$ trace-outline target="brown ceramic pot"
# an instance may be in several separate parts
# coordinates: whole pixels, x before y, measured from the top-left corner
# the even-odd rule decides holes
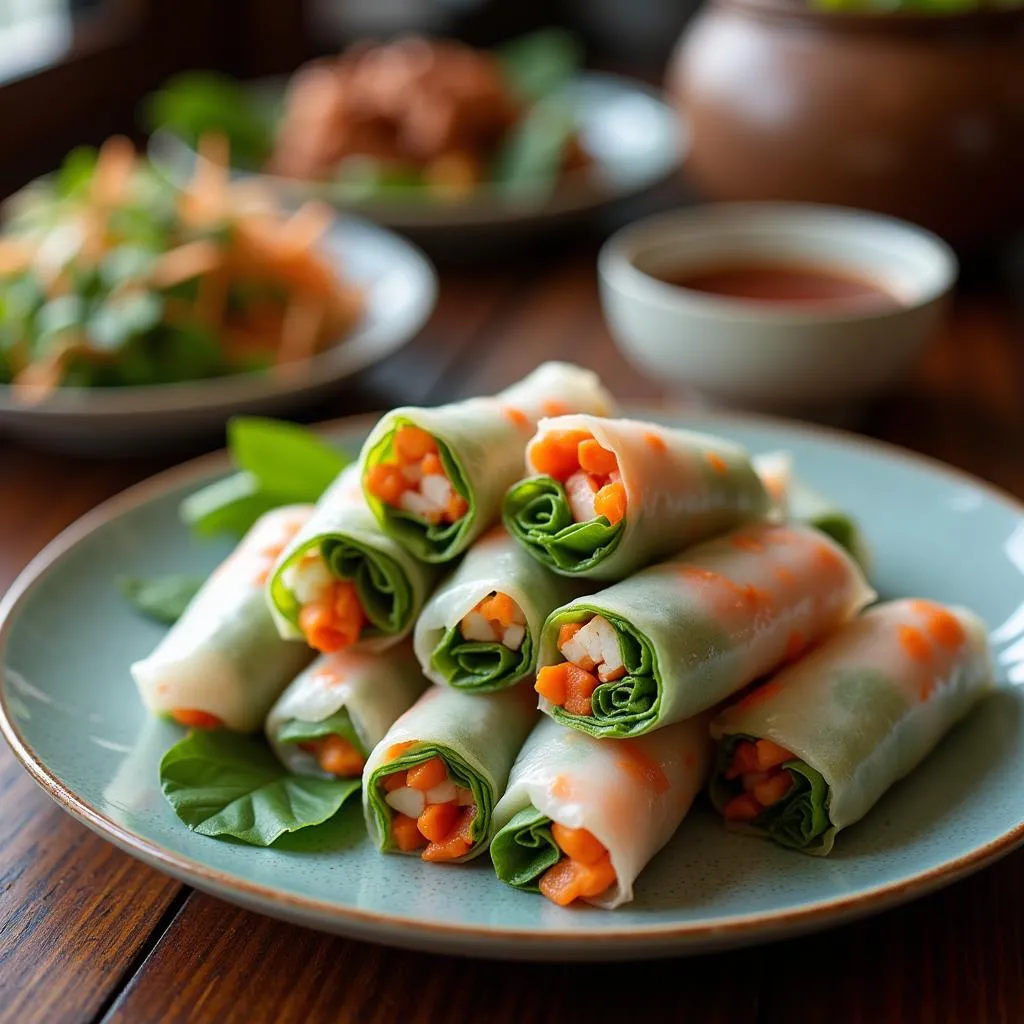
[[[706,198],[726,200],[775,199],[835,203],[893,214],[929,227],[957,244],[968,245],[1024,223],[1024,8],[953,15],[831,13],[809,9],[809,0],[711,0],[688,26],[671,61],[667,85],[691,132],[691,147],[686,169],[691,181]]]

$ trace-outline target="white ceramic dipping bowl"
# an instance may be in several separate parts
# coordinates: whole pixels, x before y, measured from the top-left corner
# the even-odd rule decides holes
[[[897,381],[939,327],[959,268],[951,248],[935,235],[901,220],[851,209],[811,204],[769,203],[727,203],[688,208],[642,220],[616,233],[604,244],[599,257],[601,301],[613,338],[631,363],[669,388],[715,402],[756,410],[841,419]],[[711,295],[661,281],[656,276],[733,264],[773,262],[831,269],[876,281],[897,299],[898,305],[871,308],[838,302],[790,305]]]

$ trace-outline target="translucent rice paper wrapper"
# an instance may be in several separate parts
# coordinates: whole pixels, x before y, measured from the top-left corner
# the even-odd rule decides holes
[[[505,788],[512,765],[537,717],[534,696],[527,683],[517,687],[488,694],[469,695],[447,687],[431,687],[395,723],[371,753],[363,773],[363,807],[369,835],[381,851],[399,852],[390,842],[389,825],[392,813],[379,790],[380,779],[390,770],[403,769],[441,755],[460,784],[472,790],[477,809],[473,832],[474,846],[456,863],[470,860],[485,851],[494,833],[493,810]],[[392,760],[389,754],[394,745],[412,743],[400,756]]]
[[[513,767],[507,790],[495,810],[496,832],[505,827],[515,815],[531,806],[552,821],[571,828],[586,828],[608,849],[617,882],[610,890],[586,901],[610,910],[632,900],[634,882],[651,859],[673,836],[706,781],[711,747],[707,714],[676,724],[636,740],[602,741],[564,728],[549,718],[541,721],[528,738]]]
[[[542,477],[544,494],[538,492],[541,482],[524,481],[512,490],[504,504],[504,519],[510,531],[553,571],[600,581],[618,581],[647,565],[746,522],[767,517],[771,501],[744,448],[717,437],[633,420],[600,418],[589,415],[568,415],[541,421],[527,451],[527,470],[539,477],[530,455],[548,431],[586,431],[604,448],[615,453],[627,498],[626,517],[614,528],[604,519],[587,524],[567,524],[568,535],[559,529],[557,545],[545,524],[551,503],[569,506],[550,493],[553,481]]]
[[[321,656],[299,674],[275,703],[267,717],[266,734],[276,756],[294,773],[328,778],[333,777],[321,769],[315,757],[295,743],[279,742],[278,733],[283,725],[292,720],[315,723],[321,722],[345,709],[363,752],[369,752],[384,736],[400,715],[412,705],[428,685],[408,644],[402,644],[379,654],[348,650]]]
[[[772,739],[820,773],[829,786],[828,813],[832,826],[813,853],[828,853],[837,832],[862,818],[890,786],[914,769],[950,730],[994,684],[985,624],[971,611],[957,607],[949,609],[963,629],[963,642],[957,645],[937,641],[930,633],[935,604],[914,600],[900,600],[876,606],[713,720],[712,734],[716,741],[733,734]],[[908,629],[927,638],[928,658],[908,654]]]
[[[525,445],[542,417],[556,413],[582,411],[604,416],[614,412],[614,400],[593,372],[562,362],[544,363],[524,379],[492,397],[474,398],[433,408],[403,407],[384,415],[371,432],[360,454],[365,471],[391,454],[391,436],[398,427],[409,423],[430,433],[439,443],[441,459],[456,490],[469,502],[469,512],[450,527],[424,529],[367,493],[367,501],[386,532],[424,562],[445,563],[463,552],[499,517],[502,499],[508,487],[522,475]]]
[[[755,455],[753,464],[773,503],[768,517],[778,522],[790,519],[819,529],[845,548],[866,573],[870,574],[872,567],[870,548],[857,522],[851,514],[796,476],[791,455],[783,450]]]
[[[593,716],[572,715],[541,697],[540,709],[565,724],[605,739],[637,736],[707,710],[799,653],[809,644],[851,618],[876,597],[852,558],[826,535],[809,527],[758,523],[690,549],[676,559],[649,568],[600,592],[575,600],[552,613],[543,629],[539,667],[563,661],[556,643],[562,624],[588,621],[595,613],[604,616],[616,630],[627,673],[623,679],[600,685],[593,693]]]
[[[360,483],[360,466],[353,464],[346,468],[323,494],[310,518],[279,558],[268,581],[267,595],[279,634],[286,639],[304,639],[298,624],[300,606],[283,578],[284,572],[312,549],[331,548],[328,558],[333,577],[354,581],[369,622],[356,646],[361,650],[380,651],[394,645],[410,633],[424,603],[440,574],[440,570],[420,562],[384,532],[366,503]]]
[[[244,733],[260,729],[274,700],[314,655],[307,647],[280,639],[264,595],[265,582],[270,569],[265,552],[285,543],[309,519],[313,506],[286,506],[266,513],[255,523],[230,557],[215,570],[180,618],[148,657],[130,666],[143,703],[152,712],[164,714],[180,708],[202,711],[217,716],[227,728]]]
[[[584,585],[553,574],[528,555],[501,526],[494,528],[476,542],[450,576],[442,582],[427,603],[416,624],[414,635],[414,649],[423,671],[432,682],[442,685],[453,685],[466,691],[483,692],[513,685],[534,673],[541,629],[548,613],[584,591]],[[451,629],[492,592],[502,592],[516,602],[526,618],[526,633],[513,669],[476,682],[458,682],[433,663],[435,651]],[[470,661],[477,646],[464,641],[452,650]],[[469,680],[470,672],[458,673]]]

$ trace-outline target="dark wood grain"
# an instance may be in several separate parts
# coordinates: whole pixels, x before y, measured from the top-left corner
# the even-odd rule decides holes
[[[614,971],[606,965],[543,965],[465,960],[400,951],[320,935],[238,910],[209,896],[195,894],[105,1019],[111,1024],[144,1024],[202,1019],[243,1024],[271,1024],[287,1020],[312,1024],[401,1021],[416,1024],[487,1021],[491,1024],[564,1024],[575,1021],[705,1021],[717,1024],[751,1024],[756,1020],[760,954],[756,951],[682,961],[658,961],[617,966]],[[615,981],[628,976],[628,985]]]
[[[0,764],[0,1021],[75,1021],[359,1021],[462,1022],[490,1018],[500,1021],[669,1020],[799,1024],[830,1021],[957,1024],[1024,1021],[1024,853],[912,905],[836,931],[751,951],[629,966],[629,988],[616,988],[608,968],[474,962],[383,949],[287,926],[184,889],[123,856],[59,812],[2,750]],[[304,421],[410,402],[434,402],[503,388],[546,358],[570,359],[597,368],[622,399],[665,397],[661,389],[622,362],[600,317],[592,246],[569,246],[505,269],[445,271],[437,313],[421,336],[395,358],[299,416]],[[865,432],[938,457],[1024,497],[1024,338],[1020,308],[992,293],[968,292],[958,302],[949,328],[925,354],[904,387],[869,411],[862,425]],[[46,542],[80,512],[161,465],[155,461],[112,462],[76,460],[0,443],[0,587]]]

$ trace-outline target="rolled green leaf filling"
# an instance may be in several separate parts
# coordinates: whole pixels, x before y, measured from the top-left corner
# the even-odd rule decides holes
[[[531,805],[518,812],[495,836],[490,847],[491,857],[497,876],[502,882],[526,892],[540,893],[539,882],[542,875],[560,861],[562,854],[551,833],[551,820]]]
[[[368,485],[364,491],[369,506],[385,530],[422,561],[437,563],[448,561],[458,552],[465,536],[470,530],[476,514],[476,500],[466,481],[466,474],[446,443],[434,436],[436,448],[444,473],[453,491],[467,503],[469,509],[454,522],[429,522],[427,518],[384,501]],[[403,426],[416,427],[410,420],[400,418],[395,421],[394,427],[367,454],[363,480],[368,479],[373,468],[382,464],[395,462],[397,458],[394,443],[395,434]]]
[[[284,574],[288,567],[299,563],[304,556],[318,548],[324,564],[334,578],[354,584],[362,608],[370,625],[363,632],[365,636],[390,636],[404,631],[410,623],[414,605],[414,595],[412,585],[403,566],[389,555],[370,545],[361,543],[356,538],[327,535],[314,538],[292,552],[286,563],[275,573],[271,583],[271,600],[281,615],[297,627],[302,605],[284,580]]]
[[[391,824],[397,813],[387,802],[387,793],[382,784],[388,775],[406,772],[435,758],[440,758],[445,764],[448,778],[455,786],[470,790],[474,804],[474,812],[466,830],[456,829],[459,834],[452,834],[440,842],[432,842],[422,852],[424,859],[441,861],[462,859],[472,855],[489,836],[493,807],[493,794],[486,780],[477,774],[463,757],[450,747],[429,743],[421,745],[372,771],[367,784],[368,803],[377,825],[378,835],[384,838],[380,848],[382,852],[420,853],[418,849],[403,848]]]
[[[545,631],[556,635],[562,625],[575,622],[584,623],[599,615],[608,621],[615,630],[619,653],[625,672],[619,679],[599,684],[593,691],[587,707],[580,707],[570,698],[564,706],[553,705],[548,711],[555,720],[595,737],[621,739],[645,734],[655,726],[661,713],[663,691],[657,653],[650,641],[627,621],[606,609],[576,603],[568,611],[555,613],[545,625]],[[712,624],[692,621],[685,622],[686,648],[710,660],[727,652],[728,644],[720,629]]]
[[[528,628],[518,650],[512,650],[499,641],[486,642],[466,640],[461,633],[461,623],[447,630],[431,656],[431,667],[442,674],[447,684],[457,689],[480,693],[503,689],[516,683],[530,673],[533,662],[533,641]]]
[[[352,723],[348,710],[344,707],[321,721],[311,722],[293,718],[283,722],[277,731],[275,738],[279,743],[296,744],[311,742],[331,736],[338,736],[347,741],[365,758],[368,752],[358,735]]]
[[[823,845],[822,837],[832,826],[829,816],[830,789],[822,775],[804,761],[794,758],[777,766],[793,780],[787,792],[761,811],[758,816],[742,822],[742,827],[760,834],[787,848],[812,852]],[[710,788],[711,799],[717,810],[723,813],[734,800],[744,794],[742,778],[726,779],[726,774],[734,760],[737,746],[742,742],[757,743],[756,737],[732,735],[720,744],[717,761]]]
[[[613,526],[604,515],[586,522],[574,522],[566,493],[561,483],[549,476],[537,476],[520,481],[507,492],[503,505],[503,519],[508,530],[526,549],[529,553],[554,571],[570,574],[582,573],[594,567],[615,550],[625,530],[625,518]]]

